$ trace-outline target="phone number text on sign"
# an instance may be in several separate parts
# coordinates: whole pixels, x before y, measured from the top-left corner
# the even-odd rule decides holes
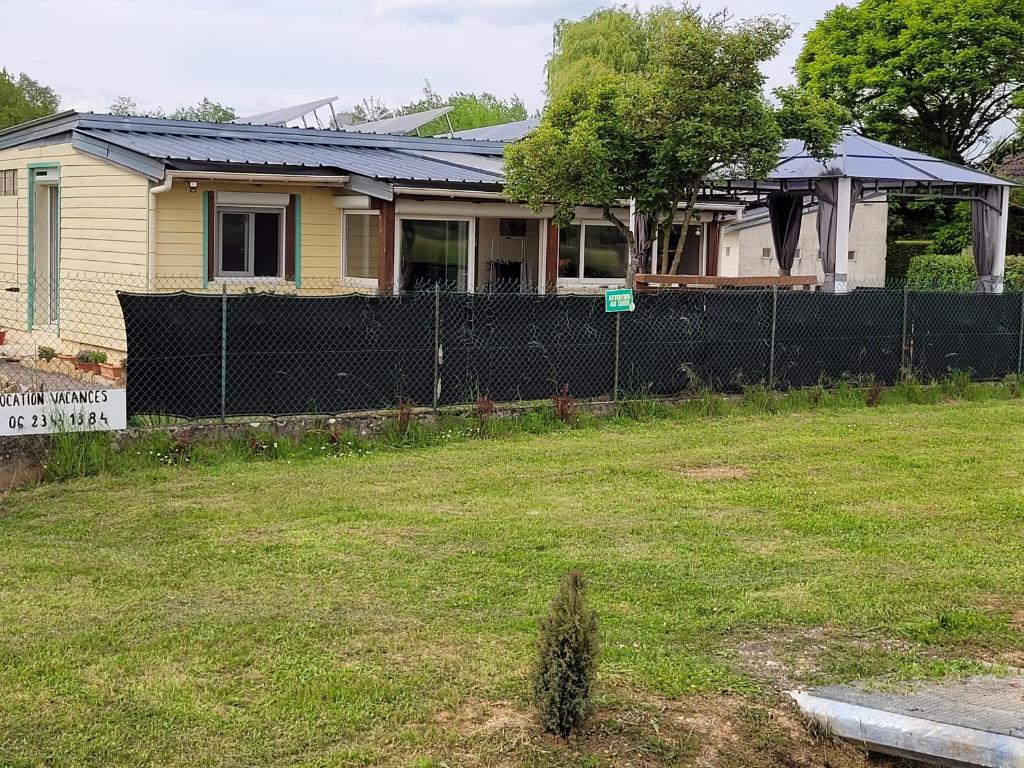
[[[0,393],[0,436],[13,436],[54,433],[64,431],[101,431],[126,429],[127,425],[125,389],[107,389],[12,393]]]

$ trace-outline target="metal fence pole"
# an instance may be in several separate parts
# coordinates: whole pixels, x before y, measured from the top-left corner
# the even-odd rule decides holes
[[[226,374],[227,358],[227,286],[224,282],[222,285],[221,318],[221,373],[220,388],[221,410],[221,420],[223,423],[226,419],[226,386],[227,378]]]
[[[1017,365],[1017,372],[1018,378],[1022,373],[1022,364],[1024,356],[1024,292],[1021,292],[1021,306],[1019,330],[1018,356]]]
[[[440,376],[440,285],[435,283],[434,290],[434,348],[433,371],[433,398],[432,405],[434,412],[438,410],[441,383]]]
[[[778,286],[773,284],[772,289],[772,307],[769,357],[768,378],[767,385],[769,390],[774,390],[774,379],[775,357],[777,322]]]
[[[908,323],[909,311],[909,287],[905,284],[903,290],[902,342],[901,343],[901,359],[900,374],[901,380],[906,381],[910,378],[909,373],[910,365],[909,354]]]
[[[619,396],[619,381],[620,359],[620,330],[621,312],[615,312],[615,319],[614,356],[613,392],[613,399],[618,402]]]

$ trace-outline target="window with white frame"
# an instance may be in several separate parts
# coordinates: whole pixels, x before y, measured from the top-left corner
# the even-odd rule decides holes
[[[265,278],[284,278],[285,208],[269,207],[248,208],[233,206],[218,206],[216,210],[217,253],[216,272],[218,277]]]
[[[379,272],[379,214],[375,211],[343,212],[343,277],[348,279],[363,280],[377,280]]]
[[[856,250],[851,250],[849,251],[848,252],[848,261],[854,261],[856,260],[857,252]]]
[[[558,278],[563,281],[594,282],[622,281],[625,277],[628,260],[628,245],[624,236],[616,226],[602,222],[584,222],[559,229]]]
[[[762,259],[768,260],[772,258],[772,248],[767,247],[762,249]]]

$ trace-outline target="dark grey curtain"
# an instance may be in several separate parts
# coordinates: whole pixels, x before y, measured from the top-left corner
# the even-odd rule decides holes
[[[767,203],[774,247],[780,275],[790,275],[799,241],[803,214],[803,195],[788,193],[773,193],[768,196]]]
[[[1001,243],[1000,230],[1007,225],[1002,219],[1002,186],[978,187],[977,198],[972,204],[972,223],[973,253],[976,270],[976,280],[975,291],[982,293],[1001,293],[1003,285],[1003,262],[998,251]]]
[[[819,253],[824,275],[822,287],[824,291],[834,291],[836,282],[846,283],[848,277],[846,273],[836,275],[836,253],[837,209],[839,177],[829,177],[815,183],[815,192],[818,198],[817,230],[819,243]],[[856,204],[861,200],[863,193],[863,183],[854,179],[851,184],[850,221],[851,228]]]
[[[653,240],[653,228],[654,215],[638,211],[635,211],[633,215],[634,219],[634,235],[638,252],[644,254],[641,266],[641,271],[646,270],[651,272],[656,271],[648,260],[652,258],[651,252],[651,248]]]

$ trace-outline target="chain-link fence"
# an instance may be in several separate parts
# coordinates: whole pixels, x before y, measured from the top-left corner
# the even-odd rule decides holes
[[[673,397],[703,387],[732,392],[754,383],[784,389],[851,380],[893,382],[910,375],[927,381],[963,369],[979,380],[1021,373],[1024,332],[1024,294],[989,295],[862,289],[843,295],[775,289],[638,292],[634,312],[607,314],[600,293],[539,295],[496,284],[477,294],[456,293],[434,285],[396,297],[361,293],[333,278],[305,276],[300,285],[204,282],[202,278],[106,274],[62,275],[56,286],[0,273],[0,327],[6,332],[0,383],[27,388],[122,385],[126,378],[129,413],[194,419],[339,413],[390,408],[401,402],[431,407],[473,402],[480,395],[497,402],[546,400],[564,387],[576,398]],[[106,357],[104,369],[89,368],[88,357]]]

